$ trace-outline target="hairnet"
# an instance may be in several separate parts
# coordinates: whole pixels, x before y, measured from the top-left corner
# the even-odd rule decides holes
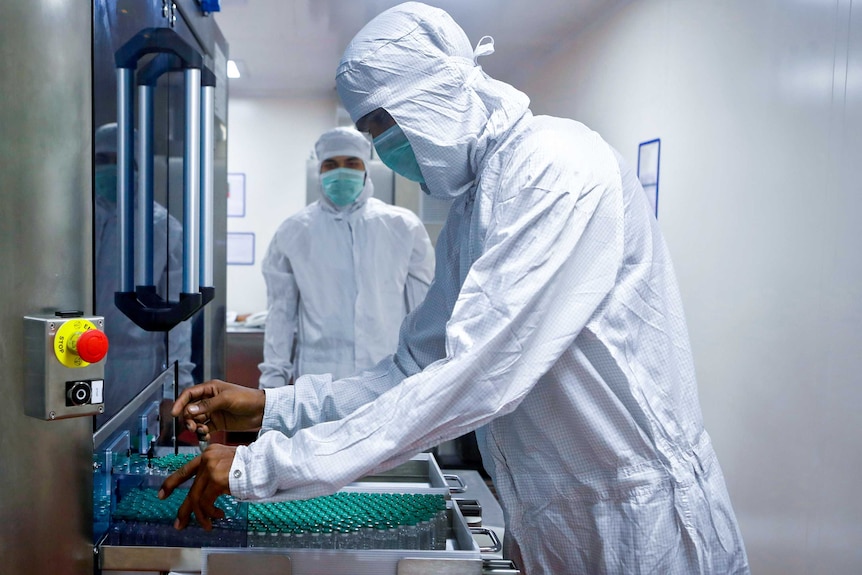
[[[322,162],[327,159],[338,156],[347,156],[360,158],[364,161],[369,159],[371,155],[371,143],[365,135],[350,127],[337,127],[322,134],[315,145],[315,150],[318,161]]]

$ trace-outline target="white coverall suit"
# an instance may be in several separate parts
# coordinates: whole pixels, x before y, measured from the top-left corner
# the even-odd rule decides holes
[[[434,274],[434,251],[424,225],[416,214],[404,208],[389,205],[374,198],[372,180],[366,176],[364,189],[353,203],[340,208],[321,192],[319,199],[282,223],[270,244],[261,266],[269,297],[260,388],[282,387],[299,375],[330,373],[334,379],[342,378],[374,365],[396,349],[401,321],[424,298]],[[366,137],[351,129],[340,128],[328,131],[317,141],[316,152],[320,161],[337,156],[351,156],[366,160],[370,157],[371,144]],[[297,338],[295,360],[290,356]]]
[[[747,557],[712,443],[702,424],[691,351],[677,283],[667,250],[640,184],[600,136],[576,121],[531,115],[526,95],[485,75],[475,63],[467,37],[445,12],[412,1],[382,13],[359,32],[346,50],[337,73],[337,88],[354,121],[382,106],[406,133],[431,196],[455,198],[438,244],[436,277],[424,302],[404,321],[397,353],[365,373],[336,383],[321,377],[300,378],[295,390],[267,392],[263,431],[255,443],[237,450],[230,476],[230,492],[242,498],[302,498],[329,493],[364,474],[391,467],[423,449],[476,428],[485,467],[492,474],[507,521],[505,552],[530,575],[591,574],[720,575],[749,574]]]

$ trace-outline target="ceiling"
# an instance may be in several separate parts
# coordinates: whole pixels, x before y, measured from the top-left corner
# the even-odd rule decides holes
[[[398,0],[222,0],[220,11],[215,17],[229,44],[230,58],[238,62],[243,77],[230,80],[231,97],[316,98],[335,97],[334,76],[342,51],[356,33],[377,14],[402,2]],[[496,54],[482,59],[483,68],[493,77],[516,84],[532,66],[555,48],[629,0],[428,0],[427,3],[443,8],[461,25],[474,45],[485,34],[495,38]]]

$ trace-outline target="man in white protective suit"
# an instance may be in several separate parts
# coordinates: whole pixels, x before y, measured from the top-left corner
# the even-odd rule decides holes
[[[340,379],[374,365],[396,349],[401,322],[425,297],[434,272],[434,252],[424,225],[414,213],[404,208],[389,205],[372,197],[373,185],[364,165],[371,155],[371,141],[353,128],[341,127],[324,132],[314,146],[319,162],[320,198],[282,223],[270,244],[262,265],[268,296],[268,313],[265,330],[264,361],[260,365],[260,388],[282,387],[303,374],[331,374],[333,379]]]
[[[480,42],[474,53],[465,34],[444,11],[411,1],[381,13],[358,33],[344,53],[335,78],[341,99],[360,130],[370,131],[380,158],[402,175],[419,180],[429,195],[454,200],[438,244],[436,277],[424,302],[404,322],[397,352],[366,372],[342,381],[303,377],[295,390],[258,392],[214,381],[187,390],[173,407],[191,429],[263,423],[258,440],[245,447],[214,446],[165,481],[163,496],[193,474],[198,476],[178,514],[177,527],[186,526],[192,512],[206,524],[221,513],[212,503],[217,495],[228,492],[242,499],[303,498],[330,493],[360,476],[394,466],[423,449],[476,428],[485,467],[492,476],[506,517],[504,553],[528,574],[749,574],[748,560],[716,456],[701,417],[691,351],[676,280],[669,255],[643,191],[633,173],[599,135],[576,121],[531,115],[527,95],[484,74],[474,59],[491,51],[491,44]]]

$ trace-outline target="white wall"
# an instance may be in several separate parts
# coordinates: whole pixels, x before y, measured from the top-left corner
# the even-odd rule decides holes
[[[862,225],[862,195],[856,170],[862,159],[862,0],[642,0],[632,3],[551,57],[526,83],[535,112],[574,117],[598,131],[634,164],[638,143],[658,137],[662,140],[659,220],[674,257],[688,317],[705,418],[723,466],[754,571],[757,575],[862,574],[862,384]]]
[[[228,169],[230,173],[244,173],[246,177],[246,216],[241,218],[228,218],[227,232],[255,232],[255,262],[253,266],[229,265],[227,272],[227,310],[242,313],[266,310],[266,291],[260,265],[272,237],[282,221],[305,206],[306,192],[306,163],[320,134],[336,125],[336,101],[331,100],[230,99],[229,107]]]

